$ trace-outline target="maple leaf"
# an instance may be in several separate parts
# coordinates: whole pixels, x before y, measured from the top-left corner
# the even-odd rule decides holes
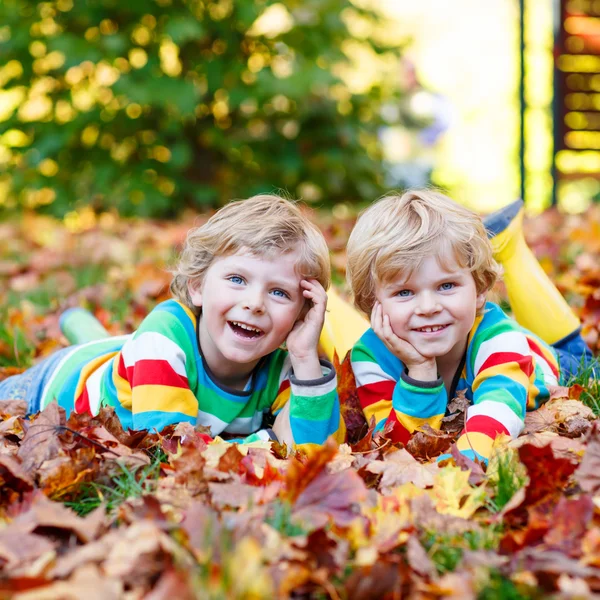
[[[426,424],[417,429],[413,434],[406,447],[412,456],[421,461],[428,461],[444,453],[450,448],[455,436],[442,431],[433,429],[430,425]]]
[[[227,473],[231,472],[236,473],[240,473],[240,466],[244,456],[239,450],[237,444],[230,444],[219,460],[217,468],[220,471]]]
[[[34,486],[33,480],[30,474],[24,470],[19,460],[9,455],[0,454],[0,501],[2,505],[8,504],[18,501],[24,493],[32,490]]]
[[[600,489],[600,426],[595,422],[589,435],[587,440],[587,444],[584,456],[575,474],[576,481],[584,492],[595,493]]]
[[[67,455],[59,456],[44,462],[37,471],[39,487],[43,490],[46,495],[51,496],[73,487],[84,481],[91,481],[94,475],[98,470],[98,463],[95,459],[96,453],[93,448],[79,448]]]
[[[346,426],[346,439],[349,444],[356,444],[365,434],[369,428],[358,397],[357,389],[349,352],[340,365],[337,353],[334,353],[334,359],[333,363],[337,376],[337,387],[341,413]]]
[[[525,465],[530,480],[526,487],[525,505],[532,505],[550,496],[554,496],[562,492],[569,478],[575,470],[576,464],[571,460],[555,457],[550,446],[540,448],[529,444],[518,448],[520,461]]]
[[[579,558],[582,552],[582,541],[594,512],[594,504],[590,495],[582,495],[577,498],[568,498],[562,497],[555,508],[551,520],[552,526],[543,538],[547,548],[558,550],[574,558]]]
[[[578,400],[574,399],[568,399],[568,396],[563,395],[563,391],[557,392],[563,388],[554,388],[553,394],[561,393],[561,395],[554,395],[552,399],[535,411],[528,412],[525,418],[525,433],[535,433],[543,431],[552,431],[558,433],[574,432],[582,428],[581,421],[583,420],[592,421],[595,417],[593,411]],[[564,388],[567,394],[571,392],[569,388]],[[575,422],[575,426],[570,425]]]
[[[443,514],[447,514],[467,519],[471,517],[478,508],[483,505],[486,495],[485,487],[474,488],[469,483],[469,472],[453,466],[446,466],[438,472],[435,478],[433,488],[428,492],[433,501],[437,511]]]
[[[307,486],[321,473],[336,454],[338,446],[331,438],[328,438],[324,445],[311,449],[310,455],[305,459],[302,460],[295,455],[291,460],[286,475],[282,498],[293,503]]]
[[[444,432],[456,437],[461,433],[465,426],[466,412],[471,403],[466,396],[466,390],[458,390],[455,398],[447,404],[447,415],[442,419],[441,430]]]
[[[18,569],[22,570],[33,563],[42,556],[53,552],[57,545],[41,535],[30,533],[14,528],[8,527],[0,531],[0,565],[4,574],[8,574]]]
[[[23,439],[17,454],[21,458],[24,470],[32,474],[45,461],[55,458],[60,454],[62,447],[56,432],[65,424],[65,411],[52,401],[45,409],[35,417]]]
[[[67,581],[58,581],[19,595],[22,600],[55,600],[59,598],[71,599],[78,598],[86,598],[86,600],[117,600],[123,597],[123,585],[120,581],[109,578],[94,565],[89,564],[80,566]]]
[[[383,474],[379,486],[381,493],[385,495],[391,493],[392,489],[400,485],[407,483],[412,483],[418,487],[424,489],[433,485],[435,476],[439,470],[437,464],[422,464],[415,459],[407,450],[401,449],[385,455],[384,460],[376,460],[371,462],[365,467],[367,471],[379,474]]]
[[[359,515],[359,506],[367,497],[367,490],[361,478],[352,469],[331,474],[322,472],[310,481],[293,503],[293,519],[311,530],[324,526],[330,521],[341,527],[347,526]]]

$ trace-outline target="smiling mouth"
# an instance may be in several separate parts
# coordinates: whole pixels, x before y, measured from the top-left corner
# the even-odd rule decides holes
[[[256,339],[264,335],[264,332],[260,329],[249,325],[244,323],[233,321],[228,321],[228,324],[232,330],[236,335],[245,339]]]
[[[450,325],[433,325],[435,326],[430,326],[418,328],[416,328],[413,330],[422,333],[433,333],[438,332],[447,328]]]

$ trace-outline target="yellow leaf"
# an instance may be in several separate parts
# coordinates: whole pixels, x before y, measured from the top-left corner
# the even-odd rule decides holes
[[[427,490],[433,500],[436,510],[442,514],[447,514],[467,519],[471,517],[478,508],[483,504],[486,492],[484,487],[474,488],[468,482],[470,471],[462,471],[459,467],[448,466],[440,470],[435,479],[433,489]]]

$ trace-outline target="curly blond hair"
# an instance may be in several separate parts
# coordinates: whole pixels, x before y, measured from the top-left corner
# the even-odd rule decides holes
[[[419,189],[388,194],[366,209],[359,218],[350,236],[347,246],[347,278],[353,292],[355,305],[363,312],[369,316],[375,301],[375,283],[387,283],[400,275],[410,277],[426,257],[436,256],[442,267],[448,267],[453,259],[462,268],[468,268],[473,276],[478,294],[487,293],[493,286],[500,274],[500,267],[493,258],[491,245],[480,217],[438,191],[429,189]]]
[[[330,283],[330,264],[329,253],[325,239],[319,230],[300,209],[296,203],[274,194],[260,194],[245,200],[232,201],[215,213],[205,224],[189,230],[177,266],[172,271],[173,277],[170,287],[172,295],[196,312],[188,290],[190,284],[194,287],[200,284],[206,272],[215,258],[234,254],[242,249],[253,255],[271,259],[285,253],[297,250],[300,256],[297,268],[302,277],[316,279],[326,290]]]

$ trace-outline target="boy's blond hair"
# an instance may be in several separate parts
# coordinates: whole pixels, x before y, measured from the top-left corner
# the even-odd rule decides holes
[[[500,273],[500,267],[493,258],[491,245],[480,217],[436,190],[409,190],[402,194],[395,193],[384,196],[361,214],[350,236],[347,247],[347,277],[353,292],[355,305],[368,316],[371,312],[375,301],[375,282],[387,283],[401,274],[408,278],[428,256],[436,256],[445,269],[453,258],[461,268],[468,268],[472,273],[478,294],[488,292],[496,281]]]
[[[215,213],[205,224],[189,231],[177,266],[173,271],[174,276],[170,286],[171,294],[196,312],[188,290],[188,284],[197,287],[215,258],[234,254],[242,249],[255,256],[272,258],[298,249],[300,256],[297,269],[302,278],[315,278],[326,290],[330,283],[330,264],[329,253],[325,239],[317,227],[305,216],[294,202],[273,194],[260,194],[246,200],[232,201]]]

